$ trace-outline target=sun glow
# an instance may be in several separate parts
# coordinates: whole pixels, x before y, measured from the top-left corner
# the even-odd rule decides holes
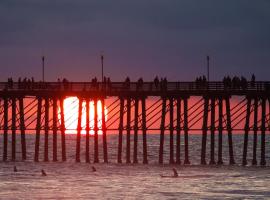
[[[68,134],[72,134],[77,133],[78,123],[78,119],[79,99],[76,97],[69,97],[64,100],[64,113],[66,133]],[[90,135],[94,135],[94,117],[95,113],[94,112],[95,106],[93,101],[89,101],[89,117]],[[81,125],[82,129],[81,133],[86,135],[86,103],[87,102],[83,101],[82,106],[82,118]],[[98,129],[102,129],[102,106],[101,101],[97,101],[97,109],[98,125]],[[105,120],[106,122],[107,120],[107,116],[108,112],[106,107],[104,104]],[[58,117],[59,115],[59,122],[61,117],[60,114],[60,109],[59,107],[59,112]],[[98,130],[98,134],[102,134],[102,130]]]

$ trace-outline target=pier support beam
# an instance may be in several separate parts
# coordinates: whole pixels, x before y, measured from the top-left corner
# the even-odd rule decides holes
[[[16,157],[16,98],[12,98],[12,161],[15,161]]]
[[[233,150],[232,133],[231,121],[230,104],[230,99],[228,96],[225,101],[226,101],[226,107],[227,123],[228,138],[229,150],[229,158],[230,156],[229,161],[230,165],[231,165],[235,164]]]
[[[120,111],[119,126],[119,131],[118,146],[118,163],[122,163],[122,147],[123,131],[123,125],[124,109],[124,99],[122,98],[120,98]]]
[[[19,102],[20,118],[20,126],[21,136],[21,140],[22,156],[22,160],[26,160],[26,147],[25,132],[25,128],[24,113],[24,109],[23,98],[19,98]]]
[[[66,161],[66,149],[65,134],[65,119],[64,112],[65,114],[64,110],[65,112],[64,107],[64,98],[62,98],[61,97],[60,102],[61,118],[60,116],[61,120],[60,118],[61,122],[61,137],[62,153],[62,161]]]
[[[176,107],[177,113],[177,126],[176,141],[176,164],[181,164],[180,153],[180,140],[181,134],[180,136],[181,132],[181,99],[177,98],[177,103]]]
[[[49,99],[47,96],[45,99],[45,136],[44,140],[45,138],[44,149],[44,160],[45,162],[49,161],[48,151],[48,147],[49,133],[49,110],[50,108]],[[42,103],[42,100],[41,101]],[[41,111],[40,112],[41,114]]]
[[[265,166],[266,165],[265,154],[265,133],[266,127],[265,129],[266,113],[266,100],[263,96],[262,101],[262,106],[261,104],[262,112],[261,129],[261,159],[260,164],[261,166]]]
[[[142,106],[142,122],[143,138],[143,164],[148,164],[148,160],[147,156],[148,158],[147,151],[147,142],[146,127],[147,129],[146,124],[146,109],[145,100],[146,100],[144,96],[141,100]]]
[[[80,162],[80,148],[81,138],[81,134],[82,126],[81,128],[82,114],[82,100],[83,99],[79,98],[78,114],[78,119],[77,132],[76,147],[76,162]]]
[[[87,97],[86,102],[86,150],[85,159],[86,163],[89,163],[90,161],[90,151],[89,153],[90,149],[89,145],[90,141],[90,132],[89,134],[90,130],[90,107],[89,105],[90,101]]]
[[[216,164],[215,159],[215,98],[211,98],[211,130],[210,151],[210,160],[209,164],[211,165]]]
[[[185,150],[185,157],[184,164],[190,164],[189,158],[189,154],[188,139],[188,99],[186,98],[184,98],[184,134]]]
[[[106,128],[105,107],[105,101],[103,97],[101,101],[102,111],[102,128],[103,144],[103,151],[104,159],[104,163],[108,163],[108,159],[107,146],[107,141]]]
[[[206,158],[205,160],[206,154],[206,146],[207,138],[208,122],[208,114],[209,98],[207,97],[205,97],[204,102],[204,110],[203,121],[203,125],[202,129],[203,129],[202,137],[202,141],[201,158],[201,163],[202,165],[206,165]]]
[[[3,161],[7,161],[7,155],[8,139],[8,112],[9,114],[8,109],[8,99],[6,98],[4,98],[4,131],[3,144],[4,142],[3,147]]]
[[[254,124],[253,129],[254,133],[253,140],[253,156],[252,165],[257,165],[257,139],[258,123],[257,125],[258,117],[258,100],[256,97],[254,100]]]
[[[250,118],[250,114],[251,100],[252,99],[248,98],[247,101],[246,117],[245,128],[244,141],[243,152],[243,156],[242,165],[247,165],[247,157],[248,141],[249,125]]]
[[[174,138],[173,134],[174,130],[174,121],[173,117],[174,111],[173,113],[174,109],[174,99],[172,98],[169,99],[170,113],[170,162],[169,160],[170,164],[174,164]]]
[[[36,130],[35,148],[34,161],[37,162],[39,161],[39,150],[40,138],[41,122],[41,112],[42,104],[42,100],[39,96],[38,100],[37,109],[37,115]]]
[[[95,98],[94,101],[94,132],[95,130],[94,137],[94,163],[99,163],[99,158],[98,143],[98,99]]]
[[[218,129],[219,133],[218,140],[218,160],[217,164],[219,165],[222,165],[223,163],[222,153],[223,149],[222,146],[223,148],[223,100],[220,96],[218,103],[219,111],[219,122]]]
[[[126,144],[126,163],[130,163],[131,162],[130,159],[130,131],[131,115],[131,100],[129,97],[127,100],[127,129]]]
[[[54,97],[53,100],[53,161],[56,162],[57,160],[57,129],[58,129],[57,125],[58,117],[57,102],[57,98]]]
[[[160,136],[160,140],[159,155],[159,164],[163,164],[163,154],[164,144],[164,140],[165,124],[166,108],[166,99],[167,98],[163,97],[162,102],[162,106],[161,121],[160,132],[161,130]]]
[[[134,123],[134,146],[133,159],[133,163],[136,163],[134,164],[138,163],[137,153],[138,137],[138,113],[139,107],[138,109],[139,103],[139,102],[138,98],[135,98],[134,113],[135,111],[134,116],[135,114]]]

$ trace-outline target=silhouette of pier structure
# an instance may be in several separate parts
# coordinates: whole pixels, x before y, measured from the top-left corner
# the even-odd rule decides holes
[[[76,145],[76,161],[81,162],[81,136],[83,129],[86,133],[86,146],[85,161],[90,163],[89,143],[91,130],[93,133],[94,142],[93,163],[101,162],[99,148],[103,148],[103,162],[108,163],[108,153],[107,136],[108,132],[118,133],[118,149],[117,162],[122,163],[125,156],[127,163],[138,163],[138,136],[142,135],[143,164],[148,164],[148,145],[147,136],[150,131],[160,134],[159,155],[158,163],[164,163],[164,133],[169,132],[169,164],[190,164],[189,149],[189,136],[193,131],[201,135],[201,164],[207,164],[206,153],[208,136],[210,133],[210,153],[209,164],[223,164],[222,150],[224,141],[223,137],[227,135],[229,155],[229,164],[235,164],[232,134],[243,133],[243,149],[242,164],[247,165],[248,138],[251,131],[253,135],[253,157],[252,164],[257,166],[257,147],[258,139],[260,135],[260,165],[266,165],[265,144],[265,137],[266,131],[270,131],[270,113],[269,109],[270,101],[270,82],[247,82],[245,88],[226,85],[222,82],[211,82],[201,85],[196,82],[168,82],[164,85],[151,82],[131,82],[127,84],[123,82],[98,83],[86,82],[39,82],[26,85],[16,82],[11,83],[1,82],[0,87],[0,130],[3,134],[3,161],[8,161],[8,141],[11,136],[11,160],[16,160],[16,142],[20,133],[21,152],[23,161],[27,158],[26,132],[35,133],[35,148],[34,161],[40,161],[41,133],[44,133],[44,161],[49,161],[49,137],[51,133],[53,138],[52,151],[52,161],[67,160],[65,132],[69,129],[68,123],[74,123],[64,115],[64,100],[68,97],[77,97],[79,102],[76,110],[79,116],[75,119],[78,127],[73,131],[77,134]],[[61,156],[57,155],[57,137],[61,137]],[[94,104],[93,119],[89,115],[91,107],[89,105],[90,100]],[[86,113],[86,124],[82,125],[82,112]],[[98,117],[98,101],[101,105],[101,117]],[[123,134],[126,134],[126,147],[123,146]],[[102,145],[98,145],[99,137],[102,137]],[[133,137],[133,152],[131,148],[131,137]],[[180,157],[180,151],[184,151],[184,158]],[[123,157],[123,148],[127,148]],[[215,137],[219,137],[217,145]],[[182,134],[185,140],[180,140]],[[184,149],[180,149],[182,142]],[[102,131],[101,135],[97,134]],[[68,109],[72,109],[71,105]]]

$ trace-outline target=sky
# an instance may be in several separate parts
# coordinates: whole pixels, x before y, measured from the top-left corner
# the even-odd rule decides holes
[[[123,81],[128,75],[133,82],[141,77],[150,82],[155,76],[164,77],[171,81],[193,81],[198,76],[206,74],[206,56],[210,55],[210,80],[220,80],[226,75],[246,76],[249,80],[253,72],[258,80],[270,80],[270,0],[228,0],[224,1],[212,0],[115,0],[111,1],[99,0],[57,0],[53,1],[41,0],[0,0],[0,81],[6,81],[9,76],[15,79],[19,77],[33,77],[37,80],[41,80],[42,76],[41,56],[45,55],[45,80],[50,81],[55,81],[59,78],[66,78],[71,81],[90,81],[94,76],[101,77],[100,53],[104,52],[104,75],[110,77],[112,81]]]

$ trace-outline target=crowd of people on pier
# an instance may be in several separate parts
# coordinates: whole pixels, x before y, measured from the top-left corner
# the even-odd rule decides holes
[[[248,80],[243,76],[240,77],[236,76],[232,77],[232,78],[229,76],[225,76],[223,79],[222,84],[223,82],[223,88],[226,89],[239,89],[246,90],[248,87]],[[205,76],[199,76],[201,77],[197,77],[195,81],[196,87],[196,89],[205,89],[209,87],[208,82]],[[250,82],[250,86],[253,87],[255,86],[255,76],[253,73]]]
[[[146,89],[149,89],[155,91],[163,91],[168,89],[168,82],[166,77],[162,78],[156,76],[152,82],[147,82],[147,88],[145,88],[143,78],[139,78],[136,82],[131,82],[130,77],[126,77],[125,81],[119,84],[118,82],[112,83],[110,78],[104,76],[102,82],[98,82],[97,77],[92,78],[91,83],[83,82],[83,90],[106,90],[110,91],[111,89],[116,90],[120,89],[127,90],[135,90],[140,91]],[[72,88],[73,83],[70,82],[65,78],[62,79],[58,78],[57,83],[52,83],[40,81],[36,83],[33,77],[31,78],[19,78],[17,83],[13,81],[12,77],[8,79],[4,89],[25,89],[29,90],[38,89],[52,89],[67,90]],[[243,76],[240,77],[236,76],[231,77],[229,76],[225,76],[222,81],[221,86],[219,82],[218,87],[222,89],[230,89],[245,90],[249,87],[255,87],[255,83],[256,79],[254,73],[249,81]],[[193,83],[189,83],[189,88],[204,89],[208,89],[212,87],[217,87],[214,85],[209,85],[208,81],[204,75],[196,78],[195,81],[195,88]],[[172,86],[176,89],[181,87],[181,82],[177,82]],[[261,86],[270,90],[270,85],[265,84]]]
[[[50,85],[50,83],[45,82],[41,81],[35,82],[34,77],[28,78],[23,78],[23,80],[20,76],[17,83],[13,81],[13,79],[12,78],[8,78],[8,80],[5,86],[5,89],[22,89],[26,90],[43,89],[61,89],[62,86],[65,90],[66,90],[70,88],[71,85],[67,79],[65,78],[61,80],[58,78],[57,84]]]
[[[204,76],[197,77],[195,81],[196,85],[196,89],[202,89],[207,87],[207,80],[205,76],[203,75]]]

